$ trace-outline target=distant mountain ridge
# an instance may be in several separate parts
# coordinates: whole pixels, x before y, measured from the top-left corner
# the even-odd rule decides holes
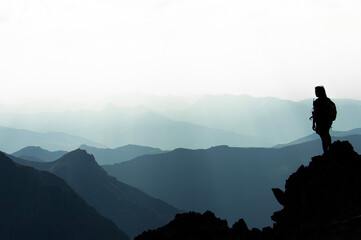
[[[50,239],[89,240],[93,239],[122,240],[130,239],[109,220],[103,217],[91,207],[86,204],[83,199],[76,194],[63,180],[50,173],[39,171],[29,167],[25,167],[14,163],[4,154],[0,151],[0,239],[4,240],[21,239],[29,239],[46,240]]]
[[[164,152],[161,149],[142,146],[136,145],[128,145],[120,147],[114,149],[104,148],[99,148],[88,146],[84,144],[79,147],[79,148],[85,150],[89,153],[94,155],[95,158],[99,165],[102,165],[118,163],[130,160],[136,157],[148,154],[155,154]]]
[[[78,149],[66,154],[56,161],[43,163],[26,161],[12,156],[13,161],[44,171],[48,171],[64,179],[89,205],[94,207],[99,213],[113,221],[118,227],[124,231],[131,237],[135,236],[146,230],[158,227],[166,223],[181,211],[159,200],[153,198],[129,185],[123,183],[108,175],[96,162],[93,155],[88,154],[85,150]]]
[[[57,113],[25,114],[5,115],[0,120],[0,124],[5,124],[13,127],[31,129],[39,131],[54,131],[65,132],[81,136],[103,144],[112,148],[131,144],[171,150],[179,147],[190,148],[205,148],[218,145],[225,144],[232,146],[254,146],[271,145],[262,138],[208,127],[183,121],[178,121],[172,120],[162,114],[157,113],[141,106],[133,108],[122,108],[111,105],[98,112],[86,110],[82,111]],[[84,143],[84,144],[99,147],[93,144]]]
[[[82,144],[92,145],[90,146],[104,147],[104,145],[92,141],[85,138],[63,133],[59,132],[53,132],[43,133],[21,129],[18,129],[0,126],[0,150],[9,153],[11,153],[28,146],[39,146],[46,149],[51,151],[64,150],[69,151],[77,148]]]
[[[16,157],[31,161],[48,162],[56,160],[68,152],[64,151],[54,151],[52,152],[44,149],[38,146],[29,146],[11,154],[12,155]]]
[[[129,143],[136,143],[144,146],[159,147],[166,150],[171,150],[179,147],[192,149],[203,148],[225,144],[233,146],[259,146],[265,144],[263,140],[249,135],[244,135],[222,130],[202,126],[182,121],[175,121],[153,112],[149,112],[141,118],[135,120],[126,130],[119,134],[114,134],[112,138],[113,142],[117,142],[123,145]]]
[[[361,135],[361,128],[358,128],[347,131],[334,131],[332,130],[331,129],[330,134],[334,141],[337,140],[339,140],[345,137],[353,135]],[[275,146],[273,147],[278,148],[279,148],[292,145],[300,144],[306,142],[315,140],[321,138],[316,133],[312,133],[314,134],[311,134],[302,138],[295,140],[289,143],[283,144],[278,144]]]

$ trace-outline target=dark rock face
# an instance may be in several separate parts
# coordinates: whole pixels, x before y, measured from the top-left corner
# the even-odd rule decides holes
[[[256,239],[263,240],[274,239],[274,233],[270,227],[261,230],[254,228],[250,231],[243,219],[238,220],[230,229],[228,226],[227,221],[216,217],[211,211],[207,211],[203,214],[192,212],[176,215],[175,219],[163,227],[156,230],[150,230],[138,236],[133,240],[211,240],[251,240]]]
[[[361,239],[361,157],[353,149],[351,143],[338,141],[333,143],[329,151],[322,156],[313,157],[308,167],[301,166],[296,172],[292,174],[286,182],[285,191],[278,189],[272,189],[276,198],[284,207],[281,211],[275,212],[271,218],[275,223],[273,228],[268,227],[261,230],[255,229],[249,230],[246,224],[242,219],[235,223],[232,228],[228,228],[226,221],[218,219],[209,211],[204,214],[190,213],[179,215],[167,225],[156,230],[146,232],[136,238],[136,240],[165,239],[188,239],[261,240],[350,240]]]
[[[351,143],[336,141],[331,147],[329,152],[322,156],[313,157],[308,167],[301,166],[295,173],[290,176],[286,183],[284,195],[282,197],[284,208],[280,211],[273,214],[272,218],[275,222],[274,230],[278,235],[280,239],[361,239],[361,158],[353,149]]]

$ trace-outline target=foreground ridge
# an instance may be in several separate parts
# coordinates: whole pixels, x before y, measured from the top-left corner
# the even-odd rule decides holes
[[[273,214],[272,218],[275,222],[274,231],[283,239],[359,239],[361,236],[361,219],[357,217],[361,215],[361,158],[353,149],[352,145],[348,141],[343,142],[337,141],[331,145],[331,149],[322,156],[313,157],[308,167],[301,166],[296,172],[292,174],[286,182],[285,191],[282,200],[284,208],[280,211]]]

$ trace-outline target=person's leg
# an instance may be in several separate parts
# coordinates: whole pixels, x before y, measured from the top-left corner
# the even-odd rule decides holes
[[[331,137],[329,131],[328,131],[326,137],[327,149],[328,151],[331,145]]]
[[[324,153],[327,152],[331,144],[331,137],[329,133],[330,132],[327,132],[320,135],[322,141],[322,145]]]

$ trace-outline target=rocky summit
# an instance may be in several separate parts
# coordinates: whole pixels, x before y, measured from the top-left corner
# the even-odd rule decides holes
[[[257,229],[249,230],[245,222],[241,219],[229,228],[226,221],[217,218],[209,211],[203,214],[191,212],[177,215],[173,221],[159,229],[145,232],[137,237],[136,240],[167,239],[196,239],[253,240],[327,240],[346,240],[361,239],[361,156],[356,153],[350,143],[337,141],[332,144],[329,151],[323,155],[313,157],[308,166],[300,166],[298,170],[290,176],[285,185],[285,191],[278,189],[272,189],[278,202],[283,205],[283,209],[273,214],[271,218],[274,222],[273,227],[266,227],[261,230]]]
[[[286,182],[284,193],[279,192],[276,196],[278,201],[285,207],[282,210],[273,214],[272,218],[275,222],[274,229],[280,239],[361,239],[361,156],[356,153],[350,143],[337,141],[333,143],[329,151],[322,156],[313,157],[308,167],[301,166],[296,172],[292,174]]]

